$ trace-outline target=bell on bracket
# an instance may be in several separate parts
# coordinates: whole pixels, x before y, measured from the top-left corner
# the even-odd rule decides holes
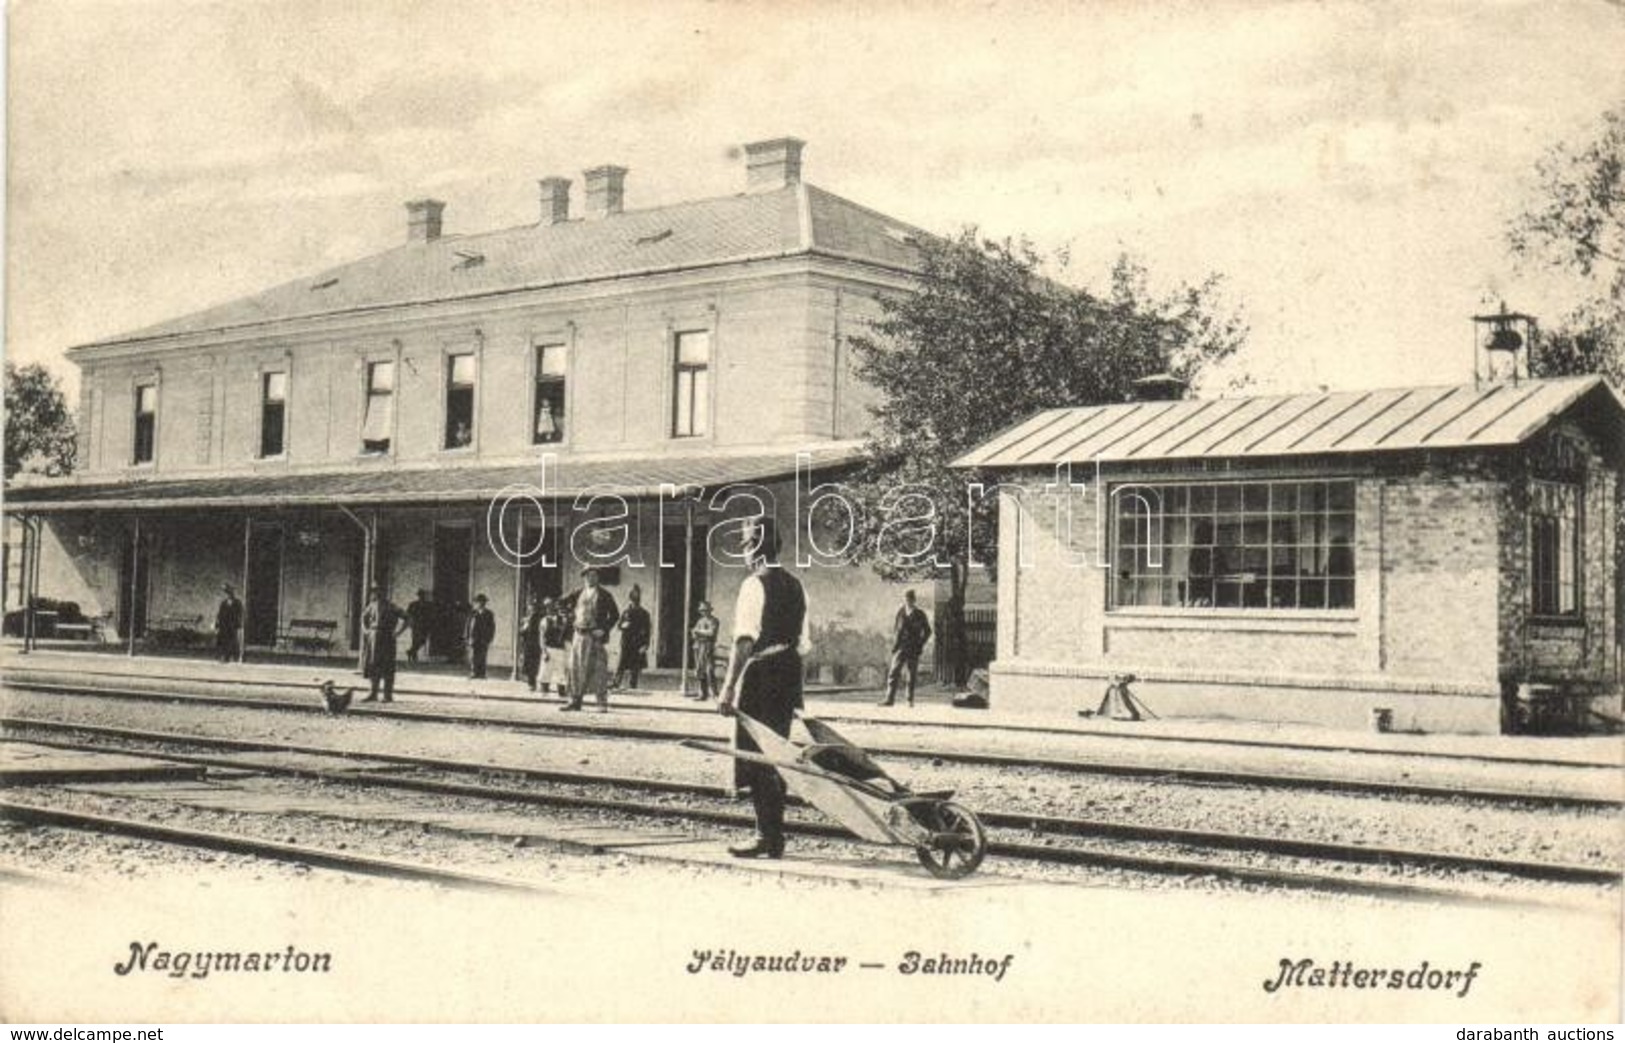
[[[1495,381],[1509,379],[1514,382],[1530,376],[1528,350],[1533,341],[1535,332],[1534,316],[1508,311],[1504,302],[1497,313],[1472,316],[1475,326],[1475,346],[1474,367],[1475,383],[1481,380]],[[1479,333],[1479,326],[1487,327],[1487,332]],[[1484,357],[1481,365],[1479,357],[1481,351]]]

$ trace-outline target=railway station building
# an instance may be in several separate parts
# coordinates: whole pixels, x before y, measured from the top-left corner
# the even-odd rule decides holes
[[[582,562],[597,562],[620,605],[635,584],[653,618],[652,666],[680,665],[689,611],[704,597],[725,623],[744,570],[726,533],[765,502],[796,553],[797,501],[856,461],[873,394],[855,377],[845,338],[878,313],[878,296],[910,290],[919,230],[803,181],[801,141],[788,137],[746,145],[738,194],[643,209],[625,207],[628,170],[614,165],[588,169],[574,201],[569,179],[540,179],[538,219],[496,233],[450,234],[442,201],[410,201],[400,245],[249,297],[68,351],[80,371],[79,471],[68,479],[13,484],[4,508],[27,532],[30,591],[77,604],[120,640],[148,646],[210,625],[223,582],[234,585],[246,602],[246,645],[260,649],[354,649],[365,587],[377,583],[398,606],[426,588],[445,615],[431,647],[446,652],[460,640],[460,613],[482,592],[500,617],[492,663],[511,662],[524,599],[573,589]],[[900,591],[856,567],[807,571],[815,617],[884,640]],[[753,485],[759,498],[716,502],[719,490]]]
[[[1000,709],[1053,717],[1095,707],[1112,675],[1134,674],[1133,693],[1155,714],[1448,732],[1491,733],[1518,727],[1533,707],[1569,717],[1572,727],[1619,715],[1621,672],[1618,489],[1625,460],[1625,402],[1601,377],[1578,377],[1380,391],[1147,402],[1052,410],[1028,418],[960,459],[958,465],[993,470],[1001,482],[997,657],[991,671],[992,704]]]

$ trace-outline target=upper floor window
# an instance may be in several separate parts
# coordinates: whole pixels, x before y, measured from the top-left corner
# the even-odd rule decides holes
[[[689,331],[676,334],[673,424],[673,437],[694,437],[706,435],[709,429],[709,369],[711,350],[711,336],[709,331]]]
[[[1254,609],[1350,609],[1355,606],[1354,489],[1353,481],[1317,481],[1123,486],[1113,492],[1116,542],[1112,574],[1113,606]]]
[[[380,361],[367,364],[366,398],[361,438],[363,453],[389,453],[394,423],[393,418],[394,362],[390,361]]]
[[[282,455],[286,448],[286,409],[288,386],[288,376],[286,372],[266,372],[261,377],[261,402],[260,457],[274,457]]]
[[[565,422],[567,363],[566,349],[564,344],[545,344],[536,346],[536,367],[535,372],[533,444],[542,444],[562,441],[565,433]]]
[[[1530,514],[1531,562],[1530,566],[1531,608],[1535,616],[1576,616],[1580,610],[1578,578],[1581,570],[1580,514],[1581,494],[1578,485],[1535,480],[1532,484]]]
[[[444,438],[443,444],[446,449],[464,448],[471,445],[473,441],[476,376],[476,360],[474,354],[455,354],[447,358],[447,383]]]
[[[133,463],[138,464],[152,463],[155,457],[156,439],[156,418],[158,403],[158,387],[154,384],[143,384],[135,387],[135,406],[133,452]]]

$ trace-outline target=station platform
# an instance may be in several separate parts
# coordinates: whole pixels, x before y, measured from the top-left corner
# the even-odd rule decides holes
[[[842,726],[850,739],[865,746],[1062,762],[1071,761],[1364,780],[1619,800],[1625,793],[1625,741],[1618,736],[1498,736],[1359,732],[1231,719],[1164,718],[1131,722],[1073,716],[1048,719],[952,706],[952,694],[938,688],[920,689],[915,706],[878,706],[879,691],[814,688],[804,694],[808,714]],[[480,681],[435,666],[422,669],[402,664],[392,704],[365,704],[366,711],[498,723],[568,725],[586,730],[653,732],[727,734],[714,704],[687,699],[673,688],[644,688],[611,693],[611,714],[558,714],[558,698],[534,695],[505,672]],[[321,703],[314,687],[325,679],[366,692],[353,660],[226,663],[198,658],[114,654],[71,647],[39,648],[25,655],[14,645],[0,648],[0,679],[114,687],[125,683],[153,689],[221,694],[221,686],[233,697],[314,707]],[[1079,706],[1094,705],[1099,693],[1079,691]]]

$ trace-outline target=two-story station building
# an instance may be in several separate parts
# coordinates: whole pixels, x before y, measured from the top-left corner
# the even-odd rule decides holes
[[[30,532],[34,591],[107,615],[126,641],[167,619],[211,617],[223,582],[244,593],[248,647],[275,647],[295,620],[335,623],[336,646],[354,645],[364,586],[377,582],[401,605],[421,587],[450,609],[440,645],[455,642],[455,609],[484,592],[501,618],[492,662],[510,658],[522,599],[573,588],[581,559],[615,562],[608,576],[621,603],[635,583],[653,616],[659,665],[680,664],[686,609],[706,597],[725,619],[743,569],[729,566],[722,518],[750,512],[750,500],[713,504],[718,489],[754,483],[770,497],[787,534],[796,532],[796,454],[808,454],[816,484],[855,459],[873,396],[855,379],[845,338],[877,313],[879,295],[909,290],[918,230],[802,181],[800,140],[785,138],[746,145],[739,194],[638,210],[623,207],[627,169],[608,165],[586,171],[577,215],[566,178],[542,178],[537,221],[489,234],[446,234],[442,201],[408,202],[404,241],[394,248],[216,307],[68,352],[81,371],[79,469],[71,479],[11,487],[4,508]],[[896,607],[895,592],[864,568],[806,570],[817,618],[883,631]]]

